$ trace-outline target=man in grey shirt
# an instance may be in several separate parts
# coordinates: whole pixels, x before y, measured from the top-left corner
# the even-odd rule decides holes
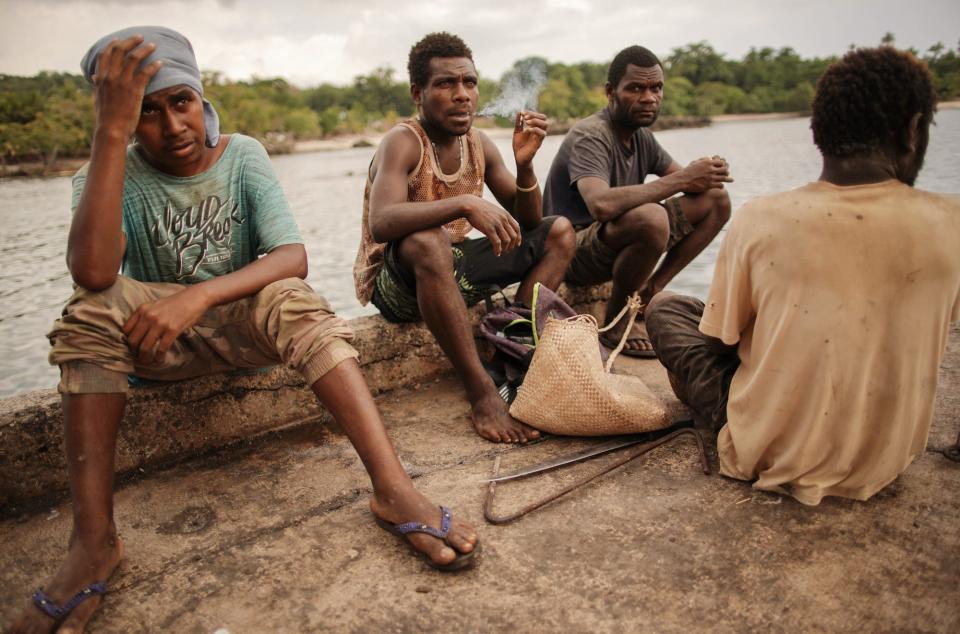
[[[613,280],[612,293],[605,312],[607,322],[619,313],[629,295],[638,290],[644,305],[709,244],[730,217],[730,200],[723,183],[732,182],[726,160],[717,156],[699,159],[684,168],[671,158],[648,129],[658,116],[663,95],[664,76],[658,57],[642,46],[631,46],[619,52],[610,65],[606,86],[607,108],[577,123],[566,136],[552,164],[544,191],[544,215],[566,215],[577,229],[577,251],[564,280],[571,285],[593,285]],[[652,359],[655,355],[642,322],[638,319],[622,353]],[[600,340],[609,347],[615,347],[624,330],[619,324]],[[645,184],[647,174],[656,174],[661,178]]]

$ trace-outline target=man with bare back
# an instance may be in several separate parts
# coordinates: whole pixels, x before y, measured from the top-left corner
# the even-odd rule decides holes
[[[478,79],[471,52],[461,39],[448,33],[432,33],[412,47],[408,63],[412,95],[419,114],[388,131],[370,165],[364,199],[361,243],[354,269],[357,296],[363,305],[372,302],[389,322],[425,321],[463,381],[471,407],[472,424],[483,438],[496,442],[525,442],[538,437],[540,433],[512,418],[480,360],[466,310],[498,287],[520,281],[515,300],[530,303],[535,282],[556,290],[575,251],[572,224],[563,217],[543,219],[539,185],[531,163],[546,133],[546,117],[533,111],[516,114],[513,142],[517,176],[509,172],[491,138],[472,127],[478,100]],[[481,198],[485,183],[501,206]],[[466,236],[475,228],[486,237],[470,239]]]
[[[606,322],[618,314],[629,295],[638,290],[644,305],[661,290],[713,240],[730,216],[730,200],[723,184],[732,182],[726,161],[720,157],[700,158],[684,168],[672,159],[648,129],[657,119],[663,95],[664,77],[660,62],[652,52],[642,46],[631,46],[617,53],[609,68],[605,89],[609,102],[603,110],[577,123],[566,136],[552,164],[544,191],[544,213],[568,218],[577,229],[577,252],[564,280],[569,284],[590,285],[613,281],[611,297],[606,308]],[[622,354],[650,358],[655,356],[640,314]],[[621,338],[623,326],[616,326],[600,342],[613,348]],[[645,184],[648,174],[656,174],[661,178]]]

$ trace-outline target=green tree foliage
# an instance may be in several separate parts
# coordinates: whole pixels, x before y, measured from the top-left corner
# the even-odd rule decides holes
[[[547,65],[547,83],[539,98],[539,108],[555,120],[565,120],[581,118],[601,108],[607,101],[604,88],[606,70],[605,65],[584,63],[569,65],[556,63]]]
[[[69,74],[40,72],[37,76],[29,78],[0,75],[0,162],[27,160],[40,161],[47,170],[59,156],[82,156],[89,151],[89,140],[92,136],[94,116],[92,92],[81,77]]]
[[[326,83],[302,90],[281,78],[255,78],[245,81],[230,81],[218,72],[204,73],[203,81],[207,95],[217,108],[224,132],[238,131],[258,138],[275,147],[294,140],[386,129],[399,118],[415,114],[408,83],[389,67],[379,67],[343,86]],[[773,112],[807,112],[817,79],[836,57],[804,59],[791,48],[753,48],[739,60],[729,59],[703,40],[673,49],[663,60],[665,80],[662,114],[670,116]],[[58,157],[87,155],[94,119],[92,90],[79,75],[43,72],[33,77],[0,76],[0,161],[39,161],[48,166]],[[528,67],[546,68],[546,76],[539,95],[538,108],[556,121],[569,122],[591,114],[607,104],[605,89],[608,62],[552,63],[538,56],[519,60],[499,81],[488,77],[480,77],[480,108],[500,95],[507,81]],[[954,50],[937,41],[920,55],[930,67],[938,94],[943,100],[960,98],[960,41]],[[895,45],[895,34],[886,32],[880,40],[881,45]],[[497,120],[499,125],[512,125],[511,121]]]
[[[702,41],[673,49],[672,53],[663,63],[665,73],[675,76],[684,76],[696,86],[707,82],[728,83],[733,82],[734,72],[733,66],[737,63],[725,60],[723,56],[715,51],[709,43]]]
[[[946,49],[942,42],[938,42],[928,49],[924,56],[933,73],[935,85],[940,99],[946,99],[957,98],[960,94],[960,40],[956,50]]]

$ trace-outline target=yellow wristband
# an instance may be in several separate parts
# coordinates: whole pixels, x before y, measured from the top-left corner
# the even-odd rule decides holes
[[[519,183],[516,183],[516,190],[519,192],[531,192],[535,190],[539,187],[539,183],[535,180],[534,184],[531,186],[526,188],[519,186]]]

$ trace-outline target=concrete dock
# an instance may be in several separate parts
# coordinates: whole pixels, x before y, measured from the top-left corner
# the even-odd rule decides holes
[[[960,425],[960,329],[954,328],[942,368],[935,420],[927,449],[899,479],[866,503],[829,499],[817,507],[805,507],[791,499],[752,490],[750,484],[719,477],[713,440],[705,433],[714,475],[701,474],[693,444],[685,439],[660,448],[510,525],[486,525],[481,507],[495,456],[502,453],[502,471],[581,447],[585,441],[555,438],[523,449],[493,445],[473,434],[460,384],[446,372],[425,375],[421,383],[380,393],[378,401],[402,460],[424,493],[478,526],[484,547],[478,567],[456,575],[429,570],[401,541],[375,526],[367,506],[370,484],[348,441],[329,421],[301,422],[164,466],[136,466],[118,485],[115,516],[128,552],[90,629],[100,632],[416,632],[594,632],[785,631],[960,632],[960,466],[939,452],[955,441]],[[70,507],[52,483],[38,502],[9,496],[0,530],[0,625],[6,624],[61,560],[70,527]],[[616,454],[561,471],[498,488],[497,512],[507,512],[617,458]],[[658,362],[619,359],[618,371],[639,374],[664,398],[672,398]]]

